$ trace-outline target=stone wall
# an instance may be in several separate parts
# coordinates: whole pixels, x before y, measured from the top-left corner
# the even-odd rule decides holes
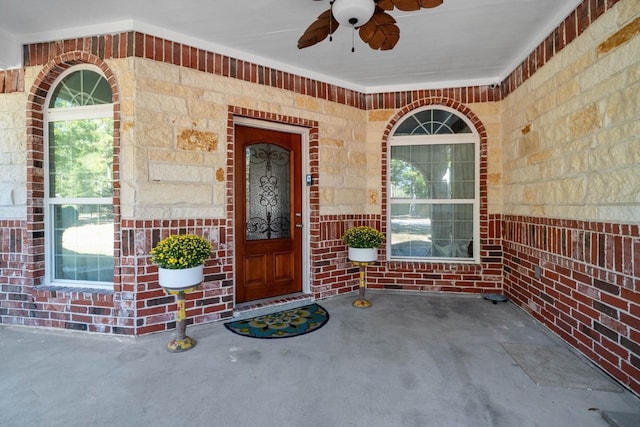
[[[625,223],[640,223],[640,120],[640,65],[638,61],[640,38],[636,36],[604,53],[599,46],[617,38],[627,24],[638,21],[638,3],[634,1],[623,1],[602,17],[559,54],[555,56],[503,101],[503,131],[505,139],[503,153],[503,176],[504,214],[523,215]]]
[[[361,213],[377,213],[380,209],[379,199],[369,204],[365,194],[378,190],[380,163],[379,144],[366,141],[366,113],[360,109],[250,82],[242,81],[147,59],[133,59],[131,73],[118,80],[134,81],[135,105],[130,113],[123,108],[122,212],[124,218],[152,219],[163,218],[225,218],[227,213],[226,199],[227,133],[229,107],[246,108],[275,115],[289,116],[318,122],[321,136],[319,153],[320,167],[318,179],[321,190],[320,202],[322,213],[352,212]]]
[[[3,94],[0,89],[0,151],[0,202],[0,219],[26,219],[26,153],[25,149],[26,105],[27,97],[23,90],[14,90],[10,93]],[[11,82],[5,82],[2,75],[0,79],[7,85],[7,89],[12,88],[24,87],[25,81],[24,70],[19,73],[12,73]]]
[[[640,393],[640,216],[640,39],[640,9],[636,0],[619,2],[503,100],[503,213],[504,289],[512,300],[611,375],[636,393]],[[578,34],[580,16],[597,12],[585,1],[579,15],[568,17],[566,33]]]

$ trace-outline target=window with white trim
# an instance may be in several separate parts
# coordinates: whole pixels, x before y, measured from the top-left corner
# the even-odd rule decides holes
[[[45,114],[45,208],[46,280],[47,284],[95,288],[112,287],[114,262],[113,167],[113,108],[111,87],[98,68],[87,66],[78,66],[65,71],[56,79],[47,98]]]
[[[397,260],[444,262],[477,262],[479,227],[479,136],[471,122],[456,111],[443,106],[431,106],[414,112],[399,123],[392,132],[389,145],[388,184],[388,220],[387,253],[390,260]]]

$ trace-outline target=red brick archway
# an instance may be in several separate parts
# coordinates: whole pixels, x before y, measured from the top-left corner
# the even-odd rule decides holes
[[[27,264],[28,276],[25,285],[31,287],[42,284],[45,272],[44,215],[44,197],[45,193],[44,182],[44,123],[43,119],[46,97],[54,81],[66,70],[76,65],[91,64],[101,70],[111,87],[114,112],[114,131],[113,135],[114,155],[113,167],[114,185],[114,194],[113,198],[115,229],[114,262],[114,290],[118,290],[120,282],[120,236],[120,195],[119,172],[120,122],[120,97],[116,80],[114,74],[102,59],[86,52],[74,51],[59,55],[46,63],[36,78],[30,90],[26,106],[27,114],[27,174],[26,178],[27,196],[27,245],[30,249]]]
[[[487,143],[487,134],[485,126],[479,118],[475,115],[471,109],[459,102],[453,99],[444,97],[429,97],[417,100],[407,105],[400,110],[391,118],[384,131],[382,139],[382,202],[382,225],[386,224],[387,218],[388,206],[386,202],[387,198],[388,144],[389,137],[393,128],[409,114],[413,113],[416,109],[427,106],[444,106],[455,110],[468,119],[473,125],[478,133],[480,140],[480,157],[479,174],[480,180],[479,184],[480,190],[480,237],[481,243],[487,239],[486,233],[488,222],[487,195],[487,176],[488,172]]]

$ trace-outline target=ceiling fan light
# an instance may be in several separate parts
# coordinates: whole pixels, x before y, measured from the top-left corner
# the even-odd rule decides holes
[[[335,19],[342,25],[352,27],[358,27],[363,25],[371,19],[375,9],[375,4],[373,0],[335,0],[332,6],[332,12]]]

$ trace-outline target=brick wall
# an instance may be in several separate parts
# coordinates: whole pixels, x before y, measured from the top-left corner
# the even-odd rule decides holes
[[[24,92],[24,69],[20,69],[0,70],[0,93],[5,93]]]
[[[30,240],[26,222],[21,221],[1,220],[0,225],[0,299],[0,323],[28,326],[48,327],[105,333],[134,334],[133,306],[133,292],[129,298],[113,291],[99,291],[87,289],[35,286],[39,279],[39,270],[30,270],[27,266],[40,263],[43,256],[35,250]]]
[[[492,215],[484,223],[480,256],[481,260],[479,264],[439,264],[419,262],[397,262],[387,261],[384,247],[379,250],[379,263],[367,268],[367,287],[373,289],[410,291],[482,293],[486,292],[493,293],[502,293],[502,266],[501,225],[500,218]],[[342,241],[342,236],[345,230],[353,226],[368,225],[384,231],[387,227],[378,215],[327,215],[320,218],[320,238],[317,249],[313,252],[312,263],[312,270],[314,274],[316,295],[323,298],[357,290],[359,285],[359,268],[352,265],[347,258],[347,248]]]
[[[608,223],[515,216],[504,216],[503,221],[504,265],[505,291],[512,300],[611,375],[636,393],[640,393],[640,226]]]
[[[25,303],[29,303],[28,294],[23,287],[27,281],[26,280],[28,273],[25,268],[27,261],[29,250],[26,240],[25,225],[25,221],[4,220],[0,220],[0,270],[2,274],[0,274],[0,323],[10,322],[14,316],[21,317],[26,310]]]
[[[203,282],[196,291],[187,293],[185,307],[189,323],[203,323],[231,317],[233,307],[232,252],[229,239],[230,231],[226,220],[196,220],[178,219],[176,220],[122,220],[122,274],[121,278],[123,291],[136,301],[132,315],[135,320],[136,334],[141,335],[175,328],[176,297],[165,293],[158,283],[157,266],[150,262],[150,250],[162,239],[172,234],[193,234],[201,236],[213,243],[213,255],[205,265]]]

